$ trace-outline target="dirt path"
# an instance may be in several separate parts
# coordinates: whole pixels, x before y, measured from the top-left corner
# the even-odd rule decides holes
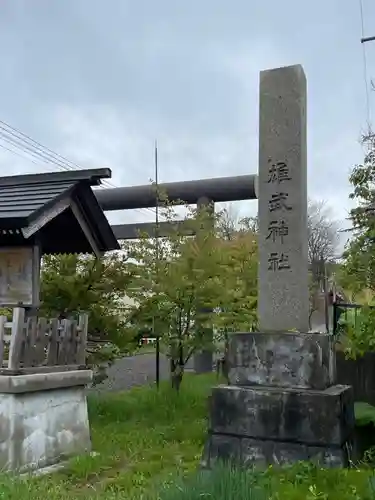
[[[134,386],[138,386],[148,384],[155,381],[156,366],[155,359],[155,354],[145,354],[127,357],[117,361],[108,371],[108,378],[101,384],[91,390],[102,392],[126,390]],[[169,367],[167,358],[162,354],[160,357],[160,376],[161,380],[169,378]],[[187,370],[193,370],[193,364],[191,360],[187,366]]]

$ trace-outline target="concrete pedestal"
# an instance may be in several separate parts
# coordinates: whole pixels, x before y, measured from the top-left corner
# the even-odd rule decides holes
[[[85,387],[92,379],[92,371],[88,370],[66,372],[10,376],[0,376],[0,469],[15,472],[41,469],[47,466],[54,465],[67,458],[90,451],[91,445]]]
[[[229,351],[229,385],[221,385],[213,389],[210,401],[209,430],[202,465],[209,468],[218,460],[230,460],[245,466],[292,463],[303,460],[318,460],[322,465],[331,467],[347,466],[352,458],[352,442],[355,422],[352,390],[350,386],[335,385],[335,359],[329,335],[315,334],[276,334],[249,333],[232,335]]]

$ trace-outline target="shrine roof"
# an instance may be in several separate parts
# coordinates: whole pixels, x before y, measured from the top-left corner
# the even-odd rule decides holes
[[[38,241],[44,254],[68,253],[101,253],[111,250],[119,249],[119,244],[92,190],[92,186],[99,185],[102,179],[111,177],[111,169],[104,169],[81,170],[42,174],[21,175],[4,177],[0,177],[0,246],[17,246],[24,245],[28,242]]]

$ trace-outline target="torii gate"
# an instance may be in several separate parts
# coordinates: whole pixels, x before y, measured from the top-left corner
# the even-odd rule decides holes
[[[199,204],[204,199],[205,203],[226,202],[241,200],[252,200],[257,199],[257,175],[246,175],[169,183],[159,184],[160,188],[167,194],[169,200],[176,202],[180,200],[188,204]],[[95,194],[101,206],[104,211],[125,210],[147,208],[152,208],[156,207],[155,191],[152,185],[144,185],[97,190]],[[155,223],[148,223],[126,224],[112,226],[118,239],[134,239],[140,231],[153,234]],[[163,229],[169,223],[160,223],[159,236],[163,237]]]
[[[227,202],[241,200],[253,200],[258,198],[258,178],[257,174],[236,176],[159,184],[160,188],[165,192],[169,200],[177,202],[183,199],[183,203],[190,204],[205,205],[217,202]],[[147,208],[154,208],[157,202],[154,187],[150,184],[145,185],[97,190],[95,194],[101,206],[104,211],[125,210]],[[140,232],[155,236],[156,222],[148,222],[144,223],[113,225],[112,228],[118,240],[135,239]],[[213,353],[209,351],[203,351],[194,355],[194,368],[197,373],[211,372],[213,364]],[[159,222],[157,236],[162,237],[167,235],[169,222]]]

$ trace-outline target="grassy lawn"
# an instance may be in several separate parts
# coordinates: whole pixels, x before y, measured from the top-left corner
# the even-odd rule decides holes
[[[141,499],[144,491],[152,492],[154,483],[166,480],[175,472],[191,472],[199,461],[204,439],[207,393],[216,380],[213,376],[195,378],[187,374],[182,391],[179,396],[170,391],[168,384],[164,383],[158,392],[154,387],[135,388],[128,392],[95,396],[90,395],[89,406],[93,448],[99,455],[91,457],[82,457],[74,460],[65,472],[26,481],[15,482],[1,477],[0,484],[0,499],[17,499],[24,498],[49,500],[74,498],[129,499]]]
[[[1,477],[0,482],[0,500],[9,499],[61,500],[66,499],[98,499],[157,500],[156,492],[180,480],[178,476],[190,476],[189,490],[182,486],[165,492],[159,497],[163,500],[201,500],[205,498],[220,500],[237,500],[270,498],[294,500],[307,499],[367,500],[375,497],[375,493],[369,496],[369,480],[372,476],[372,469],[324,471],[310,465],[301,465],[285,470],[271,470],[239,479],[230,474],[218,473],[216,481],[225,481],[227,486],[207,484],[207,479],[197,477],[195,470],[200,458],[206,431],[207,399],[210,389],[216,382],[215,376],[202,376],[186,375],[180,396],[172,393],[167,384],[163,384],[159,392],[153,387],[136,388],[124,393],[95,396],[90,396],[89,402],[93,447],[100,455],[74,459],[64,472],[38,478],[16,480],[9,477]],[[250,488],[259,488],[259,495],[267,492],[266,496],[250,495]],[[233,481],[246,492],[244,496],[231,485]]]

